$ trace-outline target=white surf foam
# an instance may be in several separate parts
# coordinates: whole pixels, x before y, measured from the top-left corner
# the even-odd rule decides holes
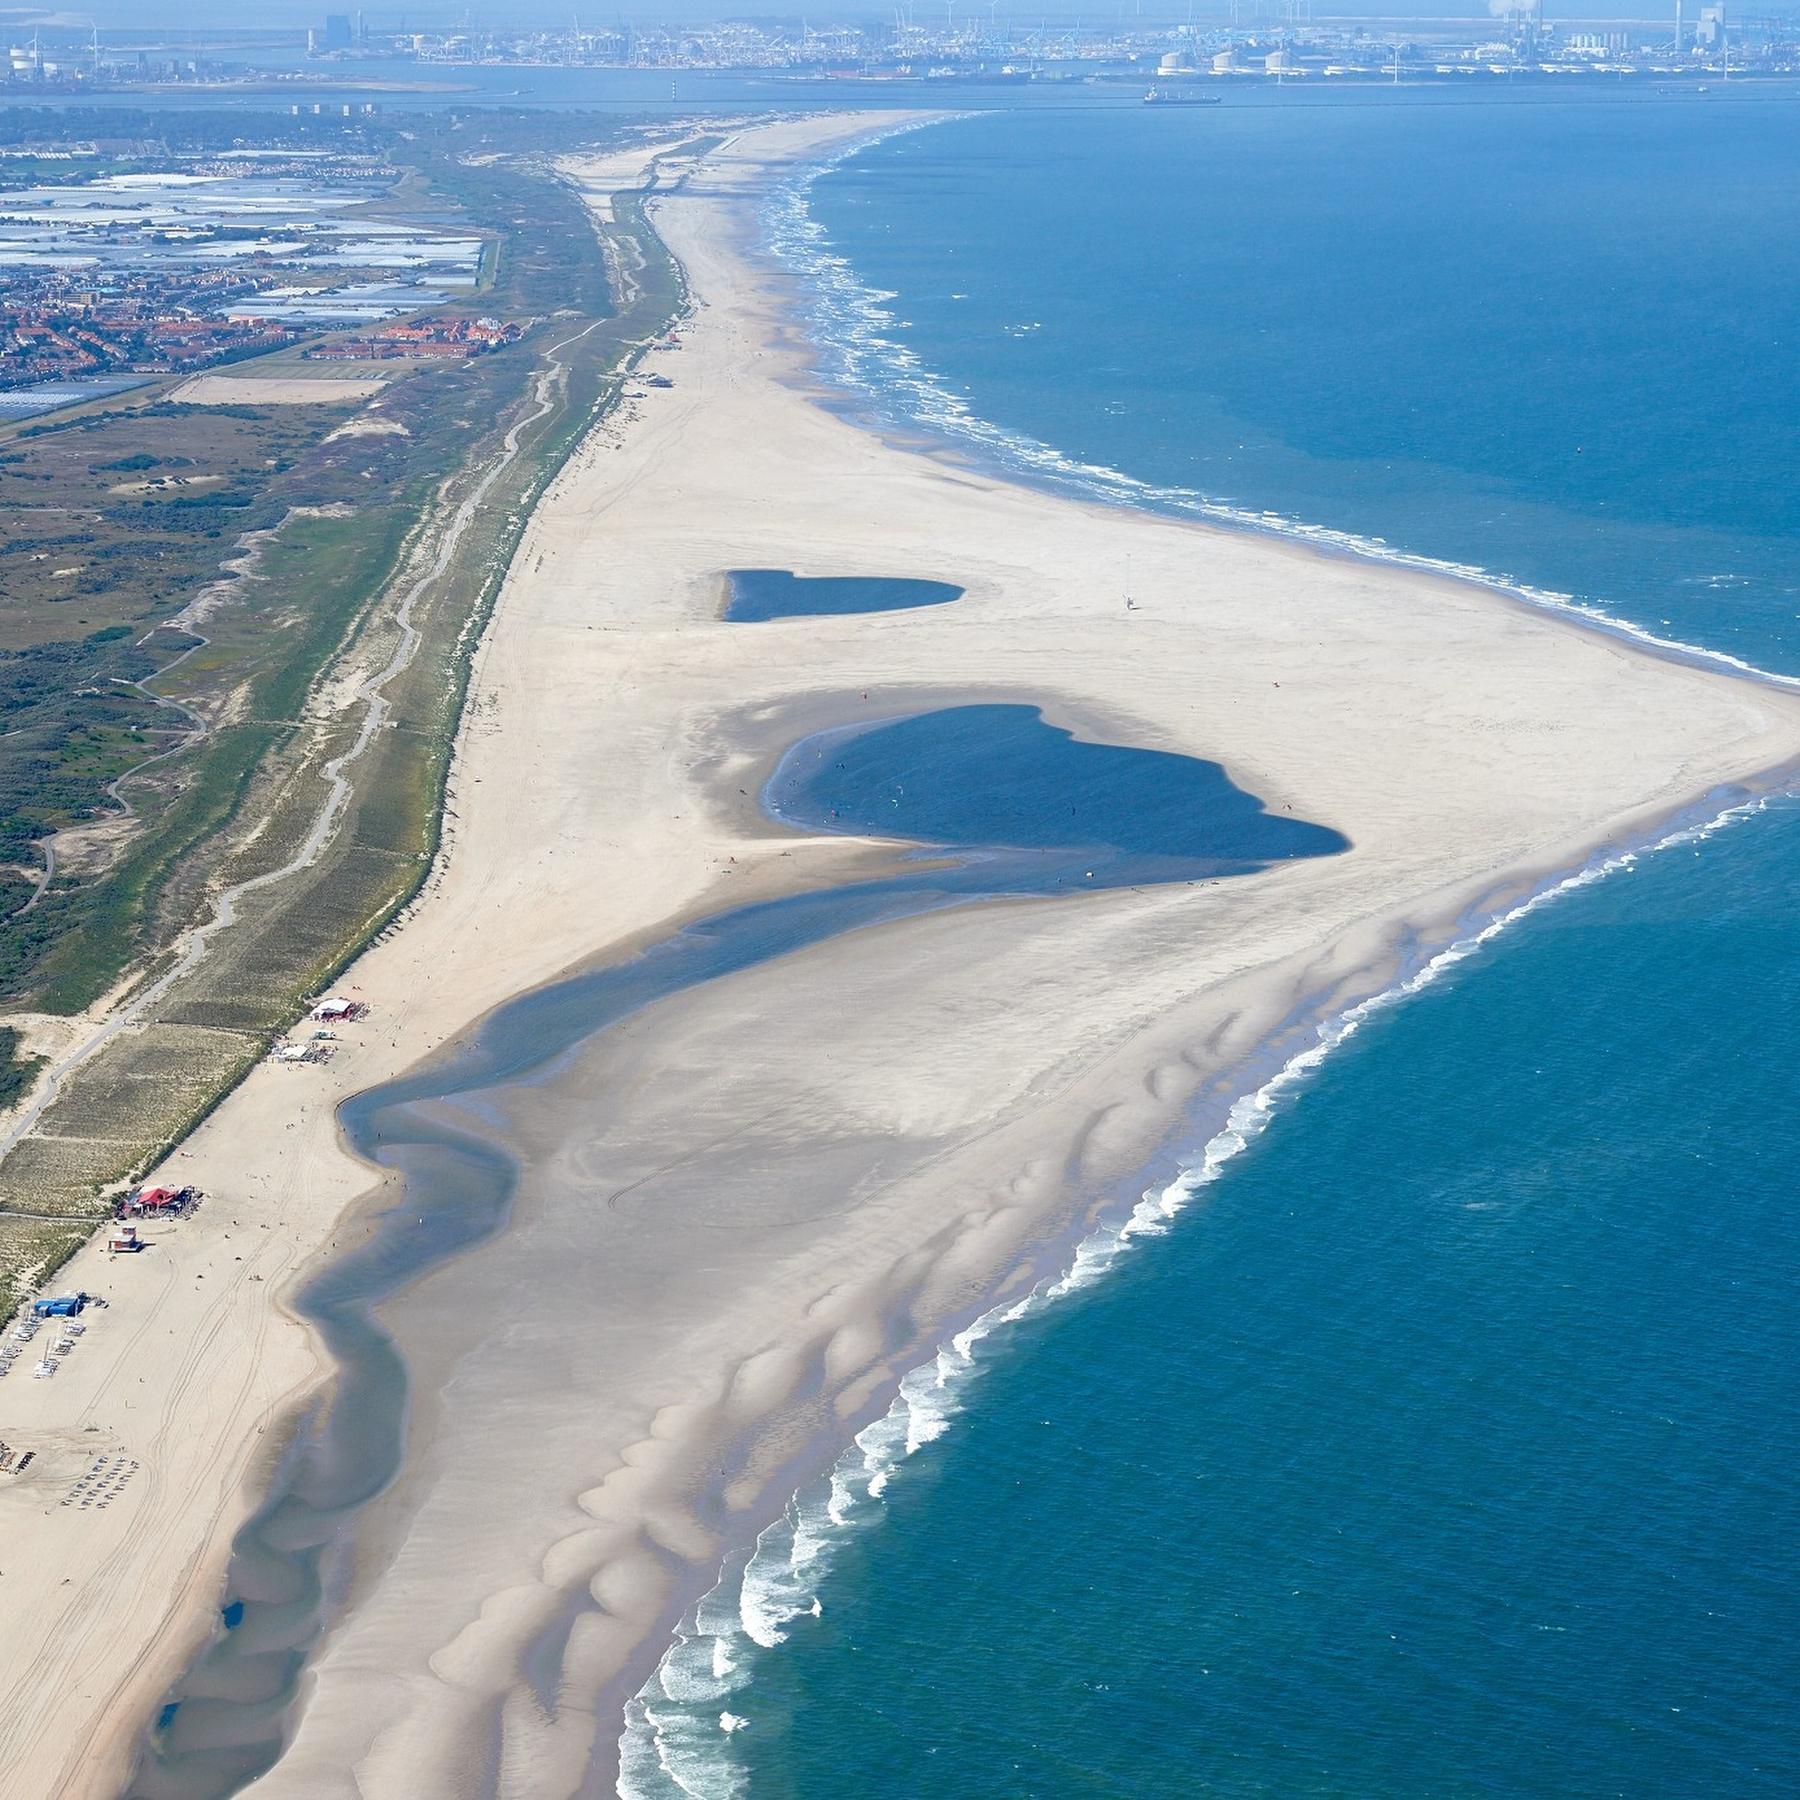
[[[764,237],[769,253],[802,281],[810,332],[825,378],[864,401],[884,422],[926,432],[996,460],[1004,468],[1111,504],[1167,511],[1363,558],[1469,581],[1525,603],[1570,616],[1670,654],[1789,688],[1800,688],[1800,676],[1770,671],[1728,652],[1669,636],[1573,595],[1534,586],[1499,572],[1398,548],[1384,540],[1222,502],[1191,489],[1146,481],[1102,464],[1083,462],[1029,436],[979,417],[960,394],[894,334],[906,325],[891,309],[897,294],[865,285],[808,208],[816,181],[874,144],[930,126],[928,119],[876,133],[795,172],[773,191],[765,214]]]
[[[1267,1082],[1234,1102],[1222,1127],[1170,1182],[1147,1190],[1125,1219],[1096,1229],[1078,1244],[1067,1268],[1025,1296],[984,1313],[904,1378],[887,1413],[860,1431],[826,1479],[798,1492],[738,1567],[727,1563],[719,1584],[681,1625],[662,1663],[627,1711],[618,1791],[629,1800],[692,1796],[697,1800],[728,1800],[744,1791],[746,1776],[729,1739],[755,1718],[751,1686],[757,1652],[776,1649],[803,1618],[823,1615],[821,1591],[838,1547],[883,1512],[882,1498],[902,1464],[951,1428],[983,1366],[983,1346],[1007,1328],[1101,1279],[1139,1240],[1159,1235],[1259,1137],[1323,1062],[1372,1018],[1420,992],[1481,951],[1509,927],[1567,896],[1678,845],[1696,844],[1771,804],[1766,795],[1731,806],[1701,823],[1680,827],[1643,846],[1604,856],[1462,936],[1392,986],[1332,1016]],[[719,1712],[725,1699],[743,1711]]]

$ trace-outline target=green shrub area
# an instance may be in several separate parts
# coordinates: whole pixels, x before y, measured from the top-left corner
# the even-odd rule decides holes
[[[23,1055],[21,1051],[22,1035],[15,1027],[0,1026],[0,1111],[10,1108],[27,1092],[46,1059]]]
[[[214,559],[254,533],[249,570],[182,633],[108,584],[109,618],[90,603],[81,632],[21,633],[0,678],[42,711],[40,760],[3,794],[22,822],[9,842],[29,851],[37,828],[104,816],[104,770],[178,740],[180,721],[137,686],[190,707],[208,723],[205,736],[124,783],[142,827],[102,870],[60,877],[11,927],[0,949],[0,987],[49,1011],[82,1008],[131,968],[168,967],[166,947],[219,888],[286,869],[311,832],[329,791],[324,768],[357,738],[362,706],[320,707],[317,697],[385,664],[401,640],[394,608],[410,592],[415,654],[382,691],[390,712],[350,771],[351,795],[332,832],[304,868],[238,895],[235,923],[212,938],[206,956],[89,1062],[0,1168],[0,1275],[47,1247],[57,1259],[78,1241],[59,1221],[100,1216],[99,1185],[139,1174],[226,1094],[311,993],[334,978],[418,894],[440,840],[444,788],[475,646],[533,506],[600,409],[616,396],[642,341],[666,329],[684,298],[679,271],[630,198],[618,201],[612,231],[635,278],[629,304],[615,308],[587,207],[551,167],[550,155],[608,135],[590,119],[414,115],[393,154],[408,170],[395,208],[440,209],[489,236],[476,310],[533,323],[520,343],[464,362],[381,364],[383,432],[331,435],[344,410],[289,408],[314,420],[301,432],[270,408],[139,405],[10,442],[0,453],[0,478],[51,451],[105,505],[138,507],[146,543],[215,530]],[[29,857],[18,854],[0,897],[30,898]],[[222,467],[219,446],[234,432],[246,461]],[[51,1215],[56,1227],[29,1226],[27,1213]],[[104,422],[131,419],[135,441]]]

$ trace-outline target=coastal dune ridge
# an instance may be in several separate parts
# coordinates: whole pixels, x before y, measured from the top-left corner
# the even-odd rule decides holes
[[[889,855],[877,839],[784,831],[753,815],[756,713],[826,726],[893,717],[909,695],[1028,704],[1087,738],[1216,762],[1267,809],[1341,832],[1348,849],[1221,879],[992,900],[884,920],[664,995],[520,1079],[437,1104],[518,1166],[500,1228],[376,1304],[409,1382],[399,1476],[355,1517],[332,1556],[333,1608],[258,1794],[582,1793],[616,1776],[620,1726],[678,1624],[859,1431],[865,1494],[885,1478],[901,1380],[1029,1300],[1106,1218],[1145,1232],[1177,1199],[1137,1202],[1147,1168],[1206,1138],[1212,1171],[1267,1118],[1272,1078],[1290,1084],[1380,996],[1467,953],[1460,940],[1713,803],[1738,807],[1787,782],[1800,747],[1800,699],[1663,656],[1467,582],[1032,489],[842,418],[795,332],[795,282],[760,255],[766,197],[798,167],[904,121],[835,115],[750,129],[691,159],[682,185],[651,203],[694,297],[679,347],[647,358],[673,385],[645,388],[596,427],[535,512],[480,650],[454,777],[456,823],[429,893],[345,978],[371,1010],[324,1070],[257,1070],[180,1151],[180,1176],[226,1196],[173,1236],[150,1284],[72,1264],[71,1281],[109,1289],[134,1342],[177,1345],[181,1376],[140,1397],[141,1361],[86,1362],[80,1403],[152,1476],[102,1522],[19,1521],[9,1559],[38,1629],[7,1644],[0,1773],[41,1792],[118,1792],[146,1719],[213,1628],[233,1534],[281,1473],[271,1449],[334,1372],[294,1301],[312,1270],[432,1200],[346,1151],[337,1107],[477,1041],[478,1020],[572,969],[607,966],[742,903],[849,886]],[[717,616],[725,571],[942,581],[964,597],[918,610],[733,624]],[[643,150],[575,170],[597,206],[643,177]]]

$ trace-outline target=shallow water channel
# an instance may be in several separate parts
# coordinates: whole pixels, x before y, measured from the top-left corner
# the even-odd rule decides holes
[[[398,1474],[407,1430],[406,1360],[375,1314],[380,1304],[439,1263],[479,1244],[504,1227],[518,1176],[518,1162],[503,1146],[446,1122],[432,1104],[538,1078],[593,1035],[671,995],[848,932],[933,909],[993,899],[1229,876],[1348,847],[1336,831],[1267,810],[1214,763],[1161,751],[1082,741],[1024,704],[955,706],[806,736],[782,756],[760,796],[768,815],[800,832],[882,836],[920,847],[887,876],[730,909],[687,926],[631,958],[561,979],[497,1007],[465,1044],[345,1102],[338,1115],[348,1142],[371,1162],[400,1176],[358,1246],[321,1267],[296,1297],[341,1367],[334,1395],[302,1423],[261,1505],[235,1542],[217,1636],[165,1703],[127,1792],[147,1800],[206,1800],[234,1793],[276,1762],[289,1729],[302,1670],[344,1594],[353,1521]]]

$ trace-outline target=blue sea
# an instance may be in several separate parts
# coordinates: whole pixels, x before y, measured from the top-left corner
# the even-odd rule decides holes
[[[1791,1796],[1800,1792],[1800,1023],[1800,806],[1721,799],[1706,817],[1541,895],[1352,1016],[1151,1180],[1133,1221],[1089,1241],[1066,1279],[960,1337],[722,1579],[632,1710],[625,1792],[805,1796]],[[1785,96],[1480,98],[1405,91],[1192,110],[991,113],[897,134],[795,181],[768,219],[773,250],[799,271],[827,371],[872,422],[927,426],[991,463],[1123,504],[1177,508],[1463,569],[1791,679],[1800,673],[1800,110]]]

